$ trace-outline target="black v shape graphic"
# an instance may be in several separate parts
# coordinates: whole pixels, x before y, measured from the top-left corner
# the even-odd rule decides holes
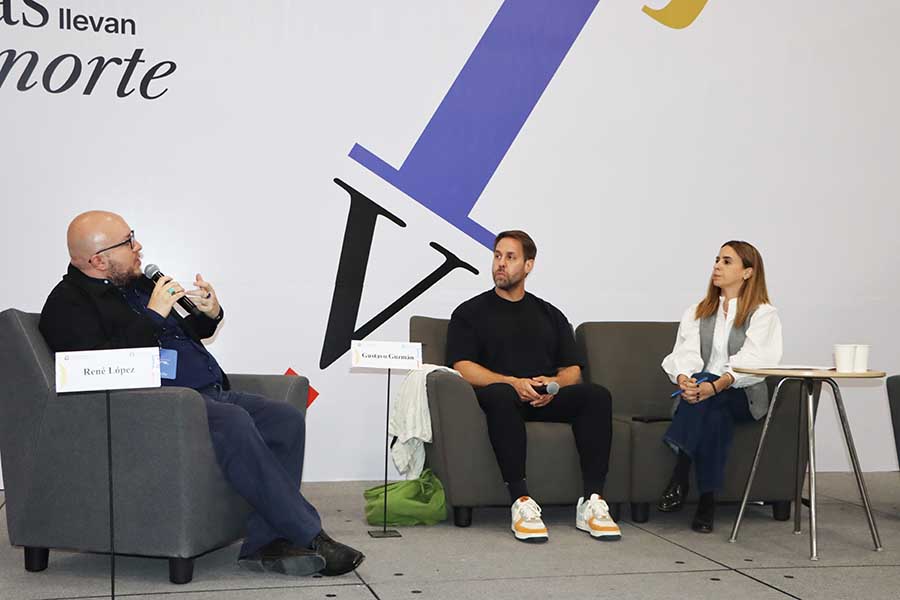
[[[445,257],[443,263],[366,323],[355,330],[376,223],[379,216],[385,217],[401,227],[407,227],[403,221],[340,179],[335,178],[334,182],[350,194],[350,207],[335,284],[333,298],[319,365],[320,369],[325,369],[350,349],[351,341],[363,339],[456,268],[464,268],[477,276],[478,270],[435,242],[428,244]]]

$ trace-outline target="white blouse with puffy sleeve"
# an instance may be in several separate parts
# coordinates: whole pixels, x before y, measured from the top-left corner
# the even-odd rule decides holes
[[[728,340],[738,308],[737,298],[728,301],[727,318],[724,309],[724,298],[720,296],[720,303],[717,312],[713,343],[706,371],[721,376],[727,372],[734,377],[733,388],[747,387],[763,380],[763,378],[735,373],[733,367],[753,368],[774,367],[780,362],[783,351],[782,328],[776,308],[768,304],[761,304],[751,317],[746,332],[746,340],[741,349],[733,356],[728,355]],[[703,370],[700,346],[700,321],[695,318],[697,303],[685,311],[680,323],[673,350],[662,362],[662,367],[672,382],[676,383],[679,374],[692,375]]]

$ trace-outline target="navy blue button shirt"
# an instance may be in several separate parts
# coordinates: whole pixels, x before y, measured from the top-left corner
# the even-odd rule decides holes
[[[166,318],[147,308],[150,296],[144,291],[131,286],[121,290],[126,301],[136,312],[146,315],[162,328],[159,336],[160,348],[177,351],[177,367],[175,379],[162,379],[162,385],[185,387],[200,389],[215,384],[221,385],[223,381],[222,370],[215,359],[203,344],[192,339],[183,329],[173,315],[175,310]]]

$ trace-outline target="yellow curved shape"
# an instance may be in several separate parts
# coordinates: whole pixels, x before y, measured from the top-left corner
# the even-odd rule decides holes
[[[682,29],[690,26],[703,10],[708,0],[672,0],[669,4],[661,9],[654,9],[645,5],[642,10],[652,18],[658,22],[673,29]]]

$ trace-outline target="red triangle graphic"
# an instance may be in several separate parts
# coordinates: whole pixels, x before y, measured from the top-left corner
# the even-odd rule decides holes
[[[319,395],[319,392],[311,385],[309,385],[307,401],[307,407],[308,409]],[[284,374],[284,375],[289,376],[299,376],[292,368],[288,368]]]

